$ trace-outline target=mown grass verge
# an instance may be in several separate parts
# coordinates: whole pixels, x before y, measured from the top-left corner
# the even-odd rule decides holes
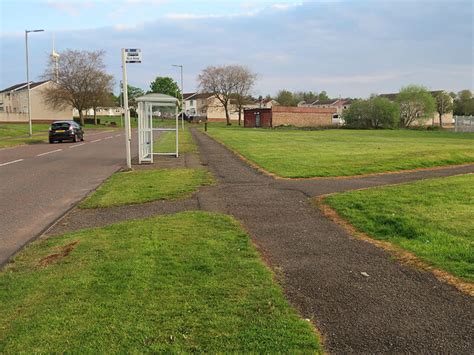
[[[376,239],[390,242],[412,253],[425,262],[469,282],[474,282],[474,174],[426,180],[393,186],[374,188],[331,195],[326,198],[325,202],[357,229]]]
[[[79,206],[81,208],[100,208],[142,203],[158,200],[182,198],[190,195],[197,190],[198,187],[211,184],[213,180],[209,172],[203,169],[154,169],[152,170],[141,170],[115,173],[107,180],[91,195],[84,200]]]
[[[313,353],[322,351],[318,339],[309,323],[301,319],[286,301],[280,288],[272,279],[272,274],[262,263],[256,250],[238,224],[229,216],[203,212],[187,212],[121,223],[102,228],[85,230],[37,241],[26,247],[0,274],[0,353],[57,353],[61,352],[90,353],[158,352],[177,353],[201,352],[210,353],[244,352],[265,353]]]
[[[237,151],[246,158],[269,172],[281,177],[294,178],[327,177],[360,175],[423,168],[470,163],[474,162],[474,133],[437,132],[402,130],[331,130],[309,131],[290,129],[252,129],[235,126],[227,127],[220,124],[210,123],[208,134]]]

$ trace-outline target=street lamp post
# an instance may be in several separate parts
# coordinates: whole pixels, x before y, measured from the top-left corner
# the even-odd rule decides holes
[[[26,67],[27,87],[27,104],[29,127],[29,135],[31,138],[32,134],[32,125],[31,110],[30,95],[30,91],[29,70],[28,49],[28,33],[33,32],[41,32],[45,31],[42,29],[38,29],[40,30],[25,30],[25,37],[26,57]]]
[[[175,67],[179,67],[180,68],[181,78],[181,112],[182,126],[182,130],[184,130],[184,101],[183,82],[183,65],[178,65],[174,64],[171,66]]]

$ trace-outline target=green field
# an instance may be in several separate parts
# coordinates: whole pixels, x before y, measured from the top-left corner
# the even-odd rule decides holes
[[[115,173],[90,196],[83,201],[79,206],[81,208],[100,208],[142,203],[158,200],[179,198],[186,197],[196,191],[198,187],[211,184],[212,180],[210,173],[203,169],[155,169],[151,170],[141,170]]]
[[[210,124],[208,134],[240,153],[246,158],[270,172],[282,177],[297,178],[336,176],[346,176],[440,166],[468,163],[474,162],[474,134],[464,133],[399,130],[334,130],[308,131],[289,129],[247,129],[233,126],[227,127],[217,124]]]
[[[162,132],[159,137],[155,141],[153,147],[154,152],[175,152],[176,140],[175,142],[176,137],[175,132]],[[193,139],[188,127],[185,127],[184,131],[182,130],[180,125],[178,137],[179,150],[179,154],[183,154],[197,151],[197,147]]]
[[[257,252],[237,222],[228,216],[203,212],[189,212],[117,224],[102,228],[85,230],[37,241],[26,247],[0,274],[0,353],[219,353],[314,353],[322,351],[318,339],[309,323],[301,319],[286,301],[280,288],[273,280],[271,272],[263,265]]]
[[[33,144],[47,142],[48,138],[48,132],[50,125],[46,124],[35,123],[32,125],[33,133],[33,137],[28,137],[29,131],[28,124],[10,124],[0,123],[0,148],[10,147],[25,144]],[[88,130],[110,129],[110,126],[100,125],[92,125],[88,124],[83,127]]]
[[[348,192],[329,196],[325,201],[354,226],[374,238],[391,242],[413,253],[426,262],[463,279],[474,282],[474,174],[419,181],[400,185]]]

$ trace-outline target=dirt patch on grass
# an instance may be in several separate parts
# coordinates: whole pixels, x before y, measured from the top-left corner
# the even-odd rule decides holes
[[[316,204],[324,214],[324,215],[343,227],[346,231],[352,235],[387,251],[403,263],[433,273],[436,278],[455,287],[462,292],[474,298],[474,284],[467,282],[444,271],[429,265],[410,252],[407,251],[389,242],[374,239],[367,234],[360,231],[338,214],[335,210],[325,203],[325,198],[330,195],[324,195],[315,199]]]
[[[41,267],[45,267],[49,265],[57,262],[62,259],[66,257],[74,250],[78,243],[78,241],[74,241],[70,243],[63,246],[59,247],[59,252],[57,253],[51,254],[41,259],[40,260],[38,264]]]

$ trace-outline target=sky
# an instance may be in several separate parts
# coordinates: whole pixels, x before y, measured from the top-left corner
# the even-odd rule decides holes
[[[326,92],[332,97],[367,97],[372,94],[397,92],[401,87],[411,84],[421,84],[432,90],[459,91],[463,89],[474,89],[473,0],[314,0],[310,1],[260,0],[107,0],[85,1],[31,0],[0,0],[0,89],[26,80],[24,30],[44,29],[45,32],[29,34],[30,80],[39,80],[52,49],[52,40],[54,35],[57,52],[67,49],[90,50],[104,50],[107,71],[114,76],[117,83],[121,80],[120,48],[141,48],[143,63],[127,65],[129,84],[146,89],[156,76],[170,76],[179,82],[179,70],[171,64],[184,65],[184,92],[194,92],[197,88],[197,77],[201,70],[210,65],[239,64],[246,66],[258,75],[253,95],[274,95],[280,90]]]

